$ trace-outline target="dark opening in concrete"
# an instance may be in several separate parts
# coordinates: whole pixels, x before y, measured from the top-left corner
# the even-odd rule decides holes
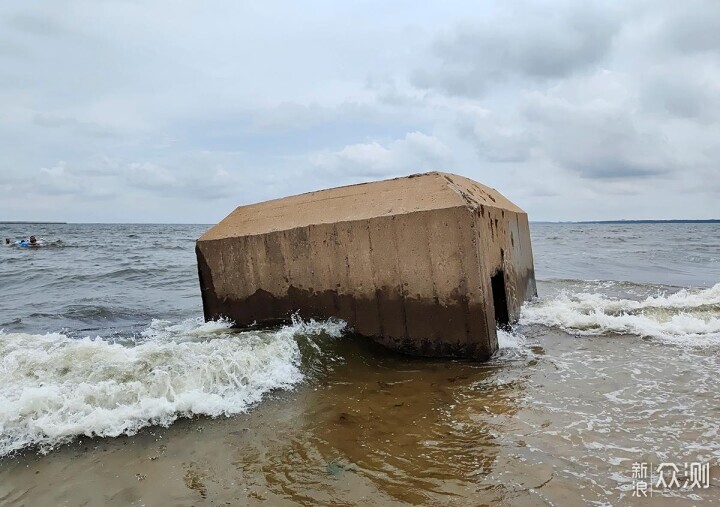
[[[491,277],[491,286],[492,288],[495,313],[496,326],[502,328],[507,328],[509,325],[509,316],[507,304],[504,270],[499,270],[495,275]]]

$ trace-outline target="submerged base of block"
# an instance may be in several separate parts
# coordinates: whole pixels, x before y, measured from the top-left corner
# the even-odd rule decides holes
[[[330,291],[317,293],[291,288],[287,297],[276,297],[265,291],[259,290],[250,297],[240,301],[205,301],[205,320],[227,318],[240,328],[267,328],[289,323],[294,314],[304,319],[324,320],[334,318],[345,321],[353,333],[370,339],[396,352],[415,356],[464,358],[485,361],[493,355],[496,335],[488,330],[479,308],[471,308],[467,300],[460,298],[454,306],[441,306],[432,301],[403,300],[386,298],[380,289],[375,300],[357,299]]]

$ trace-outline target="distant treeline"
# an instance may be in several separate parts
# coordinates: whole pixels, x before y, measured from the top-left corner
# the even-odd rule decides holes
[[[48,224],[55,225],[63,225],[68,223],[66,222],[42,221],[0,221],[0,225],[16,224],[29,225],[44,225]]]
[[[562,224],[687,224],[710,223],[720,223],[720,219],[699,219],[695,220],[691,219],[673,219],[669,220],[608,220],[586,221],[570,221],[550,222],[544,221],[532,222],[535,223]]]

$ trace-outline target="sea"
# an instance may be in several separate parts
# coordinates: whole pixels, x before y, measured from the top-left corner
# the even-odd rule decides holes
[[[395,354],[353,334],[342,321],[293,320],[285,326],[267,330],[236,330],[229,321],[204,322],[193,245],[209,225],[90,224],[0,225],[0,237],[18,239],[32,235],[43,238],[42,248],[0,247],[0,505],[690,505],[720,502],[720,223],[574,224],[530,223],[539,297],[525,304],[518,325],[499,332],[500,350],[489,363],[415,358]]]

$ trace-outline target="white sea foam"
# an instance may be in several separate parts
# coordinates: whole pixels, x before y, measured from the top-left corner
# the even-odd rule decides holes
[[[129,346],[97,338],[78,339],[59,334],[0,333],[0,456],[35,444],[44,452],[79,435],[96,436],[115,436],[134,433],[148,425],[169,425],[179,417],[197,415],[217,416],[243,413],[271,390],[291,388],[304,378],[299,368],[301,355],[296,336],[324,334],[339,336],[345,325],[341,322],[304,322],[294,318],[293,324],[275,331],[231,332],[229,322],[203,322],[192,319],[175,325],[162,321],[155,321]]]
[[[509,331],[502,329],[498,328],[497,331],[498,345],[499,349],[522,349],[525,345],[525,340],[524,336],[519,333],[515,331]]]
[[[541,299],[523,307],[520,324],[539,324],[558,327],[573,333],[589,335],[611,333],[639,335],[676,341],[680,340],[693,345],[703,345],[711,343],[720,343],[720,283],[711,288],[702,290],[684,289],[672,294],[654,296],[641,300],[614,298],[598,293],[572,293],[564,292],[554,298],[545,300]]]

